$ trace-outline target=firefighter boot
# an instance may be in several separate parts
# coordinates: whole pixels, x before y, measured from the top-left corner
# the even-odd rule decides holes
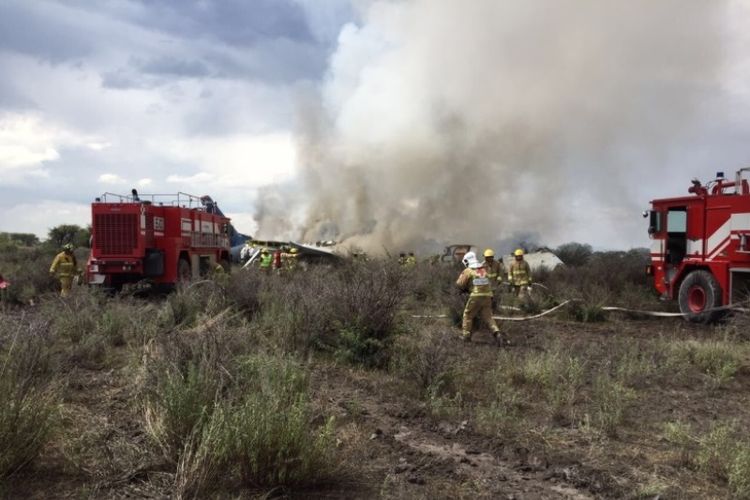
[[[507,336],[503,334],[498,330],[494,332],[493,333],[493,337],[497,345],[502,347],[505,346],[509,346],[511,345],[510,341],[507,337]]]

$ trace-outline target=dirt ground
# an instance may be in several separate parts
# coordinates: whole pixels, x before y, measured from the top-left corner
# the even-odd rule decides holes
[[[580,422],[563,421],[552,423],[533,414],[523,416],[523,438],[509,439],[479,431],[471,411],[461,409],[441,414],[415,393],[407,378],[391,371],[358,368],[317,357],[310,361],[314,404],[321,417],[336,417],[336,444],[343,471],[340,483],[313,491],[243,491],[224,484],[214,496],[218,498],[240,498],[286,496],[298,498],[470,498],[545,499],[632,498],[731,498],[726,482],[707,475],[682,462],[675,447],[663,437],[663,422],[680,421],[690,422],[698,432],[730,416],[744,429],[750,424],[750,362],[745,358],[733,379],[720,388],[710,390],[696,378],[673,384],[647,384],[639,390],[616,437],[582,431]],[[113,350],[103,367],[77,368],[69,376],[67,395],[61,409],[67,439],[54,442],[32,466],[16,476],[1,492],[4,498],[169,498],[171,474],[167,465],[145,457],[143,450],[149,447],[132,394],[132,355],[125,346]],[[616,317],[601,323],[577,323],[548,317],[537,321],[503,323],[513,345],[498,348],[486,332],[478,332],[471,343],[459,342],[457,329],[442,321],[432,321],[430,328],[446,340],[450,355],[471,377],[479,381],[490,373],[504,350],[514,357],[543,350],[553,341],[565,346],[586,348],[593,364],[605,360],[613,345],[628,341],[637,343],[660,339],[686,339],[709,340],[725,333],[723,327],[695,326],[677,319],[639,320]]]

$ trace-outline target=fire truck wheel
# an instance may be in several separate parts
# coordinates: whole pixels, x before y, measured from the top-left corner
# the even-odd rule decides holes
[[[703,270],[697,270],[688,274],[680,285],[678,299],[681,312],[687,315],[684,317],[689,321],[699,323],[707,323],[716,321],[723,315],[723,311],[712,311],[710,310],[722,306],[722,291],[720,285],[710,272]]]
[[[190,263],[185,259],[181,258],[178,262],[177,273],[177,278],[179,283],[186,283],[190,281],[192,277],[192,273]]]

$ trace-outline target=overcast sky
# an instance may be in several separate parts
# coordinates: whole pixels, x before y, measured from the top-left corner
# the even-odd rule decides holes
[[[62,223],[88,224],[91,199],[106,191],[124,193],[136,186],[141,192],[211,194],[234,219],[239,230],[251,233],[257,228],[253,220],[260,188],[293,184],[300,167],[295,136],[301,96],[315,95],[331,81],[332,68],[351,51],[341,50],[341,44],[363,32],[373,3],[391,3],[362,0],[0,0],[0,231],[32,232],[44,237],[50,227]],[[632,207],[645,208],[649,198],[683,193],[694,175],[705,180],[717,170],[733,171],[736,167],[750,165],[748,57],[748,11],[737,0],[725,26],[727,62],[719,84],[705,91],[712,112],[668,151],[659,151],[659,168],[616,174],[625,184],[627,203],[608,206],[600,193],[581,193],[570,201],[571,213],[581,215],[577,229],[549,244],[568,240],[587,241],[600,248],[646,246],[645,229]],[[569,170],[585,178],[605,167],[608,158],[587,159]],[[629,143],[625,154],[631,161],[657,163],[638,144]],[[372,24],[370,32],[388,24]],[[293,195],[287,202],[294,211]]]
[[[320,81],[342,25],[356,20],[346,0],[98,1],[0,0],[0,230],[32,232],[45,236],[48,228],[59,223],[88,223],[90,201],[104,191],[127,192],[134,186],[143,192],[212,194],[226,210],[235,214],[241,230],[252,231],[251,215],[257,187],[287,180],[295,171],[295,153],[292,135],[295,95]]]

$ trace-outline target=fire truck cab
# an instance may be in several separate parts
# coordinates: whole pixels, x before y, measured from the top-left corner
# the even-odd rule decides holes
[[[130,196],[106,193],[92,203],[91,252],[86,270],[87,283],[119,290],[123,285],[140,282],[145,280],[155,285],[171,285],[192,280],[214,271],[219,263],[229,272],[230,252],[229,229],[231,220],[224,216],[210,197],[199,197],[182,193],[174,195],[139,195],[135,189]]]
[[[738,170],[733,181],[725,179],[722,172],[718,173],[716,179],[703,186],[697,179],[692,181],[688,196],[653,200],[649,211],[643,214],[650,220],[648,230],[651,240],[651,263],[647,272],[653,276],[656,290],[666,299],[677,300],[681,311],[689,321],[708,322],[718,320],[726,311],[719,308],[747,299],[750,288],[750,187],[743,175],[749,168]]]

